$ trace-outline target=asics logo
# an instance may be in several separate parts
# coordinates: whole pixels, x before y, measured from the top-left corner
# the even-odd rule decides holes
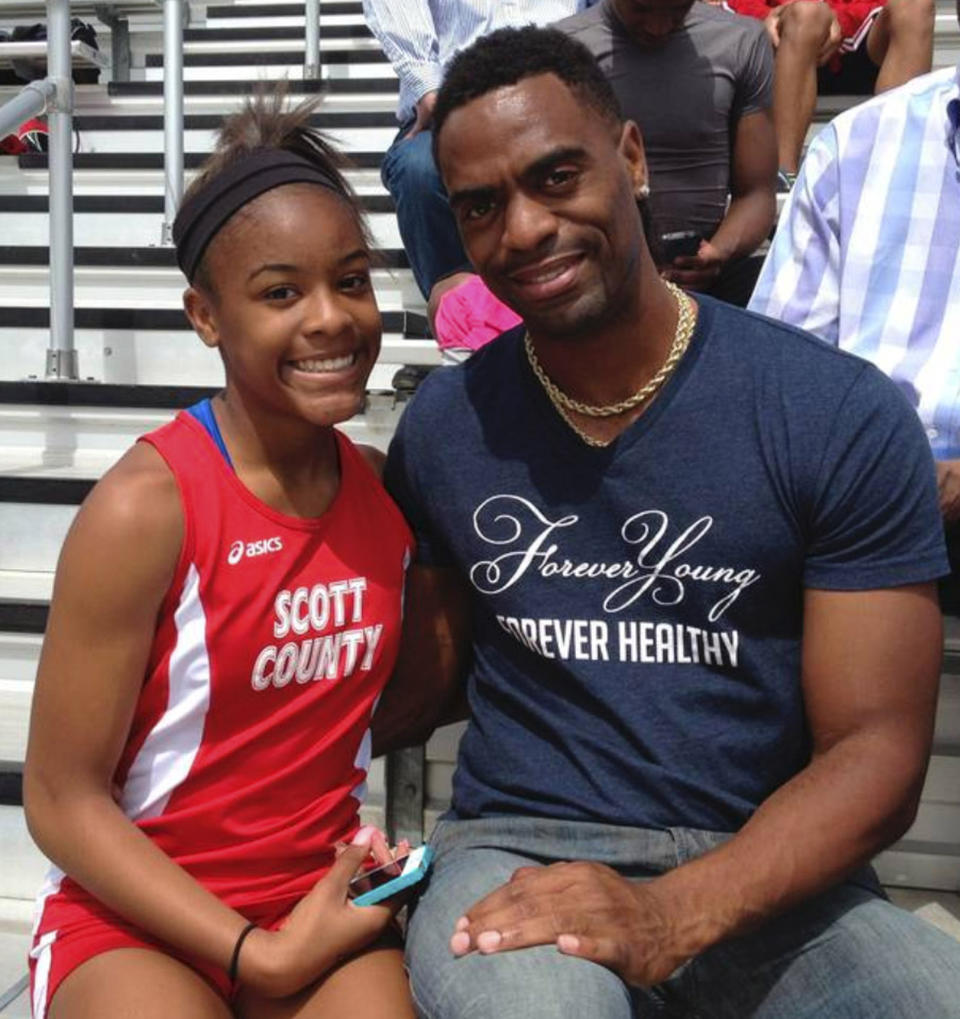
[[[237,540],[231,546],[227,558],[228,564],[235,565],[245,557],[251,558],[281,551],[283,547],[281,537],[276,536],[247,543]]]

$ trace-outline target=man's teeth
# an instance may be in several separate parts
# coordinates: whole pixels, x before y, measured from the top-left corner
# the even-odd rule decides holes
[[[325,359],[313,358],[303,359],[293,362],[293,366],[298,370],[306,372],[316,373],[341,371],[352,366],[356,360],[356,354],[352,353],[341,357]]]
[[[535,275],[528,276],[524,282],[536,284],[548,282],[558,277],[568,270],[572,263],[567,261],[546,267]]]

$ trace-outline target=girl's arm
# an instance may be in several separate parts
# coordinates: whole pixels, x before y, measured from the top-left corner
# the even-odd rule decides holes
[[[208,892],[143,834],[122,812],[112,797],[112,780],[128,735],[147,665],[161,603],[173,577],[182,541],[183,522],[176,482],[159,455],[150,445],[138,444],[98,484],[79,511],[61,553],[34,696],[24,780],[25,811],[30,831],[43,853],[111,910],[176,948],[226,967],[246,919]],[[263,994],[286,995],[315,979],[338,959],[373,939],[391,918],[387,907],[356,908],[346,901],[346,884],[369,850],[363,846],[351,848],[297,908],[280,933],[255,932],[244,942],[240,970],[242,980]]]

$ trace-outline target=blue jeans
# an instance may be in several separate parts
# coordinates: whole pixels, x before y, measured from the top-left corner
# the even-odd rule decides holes
[[[501,1019],[512,1015],[526,1019],[628,1019],[652,1017],[720,1019],[956,1019],[960,1014],[960,944],[923,920],[888,903],[866,875],[847,882],[762,927],[758,932],[718,944],[679,969],[665,984],[650,991],[628,988],[613,972],[585,960],[559,954],[551,944],[490,957],[477,954],[455,959],[447,947],[456,920],[471,904],[507,880],[518,866],[586,858],[611,865],[629,879],[646,879],[696,857],[725,841],[728,835],[684,829],[656,831],[595,824],[513,817],[440,822],[431,840],[437,854],[431,876],[407,927],[407,959],[416,1006],[422,1019]]]
[[[381,166],[381,179],[394,199],[400,234],[419,289],[426,299],[436,281],[459,270],[473,271],[462,245],[454,217],[447,200],[447,194],[432,156],[432,132],[425,131],[408,140],[404,137],[413,125],[412,119],[403,125],[384,157]]]

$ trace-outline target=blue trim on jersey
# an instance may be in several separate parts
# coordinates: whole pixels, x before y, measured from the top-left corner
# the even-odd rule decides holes
[[[234,468],[213,411],[211,402],[209,398],[205,398],[186,409],[206,430],[215,444],[222,454],[228,466],[232,469]]]

